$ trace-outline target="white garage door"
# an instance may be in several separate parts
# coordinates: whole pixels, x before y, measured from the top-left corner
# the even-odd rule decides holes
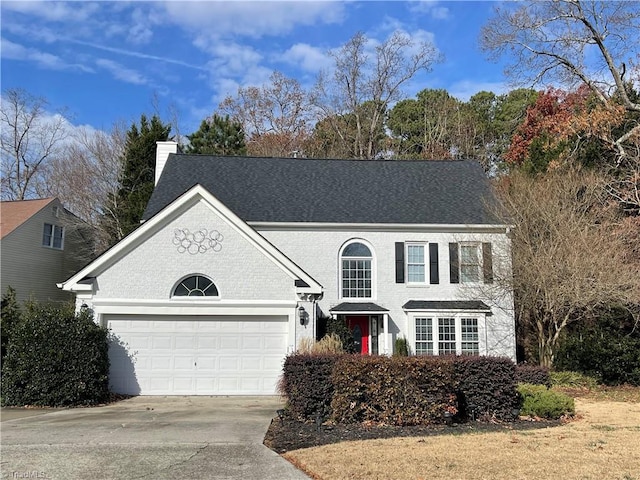
[[[287,350],[288,317],[270,316],[224,317],[109,315],[105,317],[111,334],[110,357],[110,385],[113,392],[128,394],[153,395],[273,395],[276,391],[276,386]]]

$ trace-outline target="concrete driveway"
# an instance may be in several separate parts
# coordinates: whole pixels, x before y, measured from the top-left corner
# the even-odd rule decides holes
[[[15,412],[1,415],[1,478],[90,479],[171,479],[182,478],[205,479],[309,479],[304,474],[262,444],[263,437],[276,410],[283,405],[276,397],[136,397],[103,407],[57,410],[30,416],[15,418]]]

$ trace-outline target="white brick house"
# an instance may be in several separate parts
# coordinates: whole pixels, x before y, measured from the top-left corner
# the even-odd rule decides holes
[[[511,274],[508,226],[495,221],[489,185],[479,164],[469,161],[363,161],[230,157],[179,154],[175,143],[159,142],[157,158],[156,187],[146,211],[143,225],[60,287],[76,293],[78,307],[93,308],[97,321],[111,329],[111,384],[114,391],[133,394],[273,394],[285,354],[294,351],[303,337],[316,337],[319,318],[330,315],[343,319],[354,333],[358,349],[364,354],[391,354],[396,337],[406,338],[413,354],[473,354],[515,357],[515,334],[512,292],[502,286]]]

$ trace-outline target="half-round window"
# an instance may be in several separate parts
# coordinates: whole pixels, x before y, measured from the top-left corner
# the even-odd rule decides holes
[[[192,297],[215,297],[219,296],[218,290],[212,280],[204,276],[198,275],[194,275],[185,278],[178,283],[173,292],[172,296],[179,297],[183,297],[187,296]]]

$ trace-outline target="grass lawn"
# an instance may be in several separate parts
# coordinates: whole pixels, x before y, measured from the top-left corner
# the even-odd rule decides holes
[[[588,392],[573,392],[576,397],[576,419],[560,426],[536,430],[507,431],[461,435],[448,435],[347,442],[287,452],[284,457],[317,480],[361,479],[496,479],[526,479],[599,480],[603,479],[640,480],[640,388],[626,388],[616,389],[601,388]]]

